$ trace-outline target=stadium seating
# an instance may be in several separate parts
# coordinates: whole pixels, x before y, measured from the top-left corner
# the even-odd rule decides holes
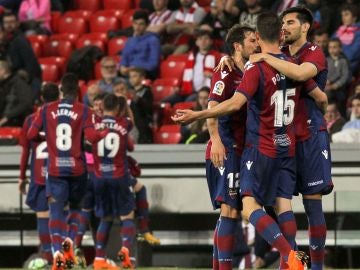
[[[50,36],[50,40],[54,41],[58,41],[62,40],[63,41],[70,41],[73,46],[75,47],[76,43],[77,39],[78,41],[79,35],[77,34],[72,34],[62,33],[60,34],[54,34]]]
[[[43,48],[43,52],[42,56],[46,57],[53,56],[59,56],[64,57],[67,59],[69,58],[73,50],[73,46],[71,42],[66,40],[50,40],[44,44]]]
[[[50,57],[46,57],[38,58],[39,64],[49,65],[53,64],[57,65],[60,71],[60,75],[64,74],[66,71],[66,58],[62,57],[59,57],[54,56]]]
[[[163,144],[178,144],[181,138],[180,127],[179,125],[163,125],[165,126],[161,126],[159,130],[154,132],[154,143]]]
[[[132,17],[136,10],[137,9],[131,9],[129,10],[122,16],[121,21],[121,25],[123,29],[126,28],[131,27],[132,25]]]
[[[33,42],[39,42],[41,45],[45,43],[49,38],[47,35],[30,35],[26,36],[26,37],[30,43]]]
[[[174,93],[178,90],[180,83],[178,78],[173,78],[169,77],[171,78],[166,78],[158,79],[154,80],[152,88],[153,97],[153,101],[154,103],[158,103],[164,98]]]
[[[200,6],[205,7],[209,7],[211,3],[211,0],[197,0],[197,2]]]
[[[96,15],[92,15],[90,19],[90,32],[101,32],[106,33],[110,30],[117,30],[119,27],[118,20],[116,17],[110,16],[99,15],[95,14]]]
[[[116,9],[129,10],[133,8],[132,1],[133,0],[105,0],[103,1],[104,9]]]
[[[120,20],[122,16],[126,11],[121,9],[107,9],[103,10],[98,10],[94,15],[109,17],[116,17],[118,19],[118,23],[120,24]],[[119,26],[120,28],[120,25]]]
[[[92,12],[99,10],[101,7],[101,1],[99,0],[76,0],[74,1],[75,7],[76,9],[85,10],[94,11]],[[118,1],[121,2],[122,2],[122,0]]]
[[[178,54],[174,55],[174,54],[169,55],[166,59],[168,61],[187,61],[187,60],[189,56],[189,54],[185,53],[183,54]]]
[[[165,60],[161,62],[160,69],[160,78],[169,78],[171,77],[182,78],[185,67],[186,62],[185,61],[181,61]]]
[[[42,53],[42,47],[40,42],[36,41],[30,41],[30,44],[34,53],[36,57],[41,57]]]
[[[57,65],[55,64],[40,64],[42,71],[42,81],[49,82],[57,82],[60,78],[60,71]]]
[[[128,37],[122,36],[118,37],[116,37],[109,40],[108,45],[108,55],[118,55],[123,49],[125,45],[127,38]]]
[[[89,21],[90,17],[92,16],[92,12],[88,10],[72,10],[64,13],[63,17],[79,18],[83,18],[85,21]]]
[[[59,33],[65,33],[78,34],[80,35],[86,33],[88,29],[86,21],[82,18],[78,17],[79,18],[66,17],[62,17],[59,19],[59,23],[58,28]]]
[[[176,111],[178,109],[190,109],[194,108],[194,107],[196,104],[196,102],[191,102],[192,101],[188,102],[179,102],[173,105],[173,110]]]
[[[83,47],[86,46],[96,46],[102,50],[104,53],[106,50],[106,45],[103,40],[99,39],[96,37],[89,35],[82,35],[78,40],[76,44],[76,48],[78,49]]]
[[[0,144],[2,144],[2,143],[10,145],[11,144],[16,144],[19,140],[21,137],[21,133],[22,129],[18,127],[0,127]]]
[[[53,33],[57,33],[58,31],[59,25],[59,21],[62,16],[61,12],[56,11],[52,11],[51,14],[51,16],[50,25]]]

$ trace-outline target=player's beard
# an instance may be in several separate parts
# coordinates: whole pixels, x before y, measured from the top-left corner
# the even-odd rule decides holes
[[[290,35],[288,35],[284,34],[284,43],[288,45],[290,45],[297,41],[297,40],[301,38],[301,30],[299,27],[298,31],[294,31],[294,33]]]

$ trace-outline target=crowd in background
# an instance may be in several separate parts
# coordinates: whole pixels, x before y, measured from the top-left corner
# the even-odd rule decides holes
[[[223,42],[228,28],[237,23],[254,27],[258,14],[265,10],[273,10],[279,14],[287,8],[301,4],[305,5],[312,11],[315,21],[310,39],[322,48],[327,57],[329,71],[325,90],[329,99],[329,106],[325,116],[330,134],[343,132],[333,137],[333,141],[360,141],[360,40],[359,1],[291,0],[218,0],[206,1],[184,0],[144,0],[138,1],[138,8],[133,15],[132,26],[107,32],[109,38],[123,36],[127,38],[124,48],[119,54],[121,59],[118,63],[113,57],[103,56],[100,62],[101,79],[87,82],[86,92],[81,98],[87,105],[92,106],[94,96],[100,92],[125,94],[134,113],[136,130],[133,135],[137,143],[153,143],[153,130],[161,125],[154,120],[162,105],[154,103],[152,82],[160,77],[160,67],[162,62],[170,57],[181,56],[185,64],[178,91],[162,99],[160,103],[169,103],[171,107],[179,103],[193,104],[197,111],[207,107],[207,101],[203,98],[209,90],[213,70],[222,55],[227,52]],[[73,0],[0,0],[2,11],[0,30],[0,126],[21,126],[26,116],[32,112],[37,104],[42,81],[41,67],[28,39],[28,35],[52,35],[51,12],[56,11],[64,12],[74,8]],[[208,141],[206,122],[182,128],[180,143],[202,143]],[[346,129],[352,130],[349,135]],[[83,74],[78,74],[81,79]]]

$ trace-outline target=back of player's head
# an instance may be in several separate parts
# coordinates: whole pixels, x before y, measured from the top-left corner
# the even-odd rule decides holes
[[[79,90],[78,81],[78,76],[72,73],[66,73],[62,78],[60,84],[60,90],[63,94],[63,96],[73,96],[71,97],[77,96]]]
[[[46,103],[55,101],[59,99],[59,89],[58,85],[54,83],[49,82],[44,84],[43,83],[41,90],[41,96],[44,102]]]
[[[107,94],[104,99],[104,102],[103,107],[104,105],[104,111],[109,112],[119,111],[119,99],[115,95],[111,93],[112,94]]]
[[[226,36],[225,41],[226,46],[231,56],[232,55],[234,54],[235,49],[233,45],[235,43],[239,43],[242,45],[244,45],[244,41],[246,37],[247,33],[251,32],[255,32],[256,31],[252,28],[248,26],[242,26],[239,24],[237,24],[232,27],[229,30]]]
[[[123,112],[125,108],[127,105],[127,99],[125,97],[121,96],[119,96],[118,98],[117,96],[119,107],[119,112]]]
[[[93,100],[94,101],[103,101],[105,97],[107,94],[105,92],[101,92],[97,94],[96,94]]]
[[[278,42],[280,37],[281,26],[282,26],[281,22],[279,18],[275,13],[271,12],[264,12],[259,15],[257,19],[257,32],[258,32],[261,39],[268,42],[273,43]]]
[[[309,9],[302,5],[300,5],[286,9],[280,16],[282,20],[287,14],[294,13],[298,14],[297,15],[297,18],[300,22],[301,24],[305,23],[309,23],[310,27],[310,29],[313,23],[313,17],[312,13]]]

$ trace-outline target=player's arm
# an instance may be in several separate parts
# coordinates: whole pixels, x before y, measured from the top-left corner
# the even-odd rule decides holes
[[[305,62],[299,65],[285,60],[280,59],[269,54],[264,53],[255,54],[251,55],[249,60],[252,64],[260,61],[264,61],[281,73],[290,78],[297,81],[305,81],[316,76],[318,72],[317,68],[314,64],[309,62]]]
[[[324,114],[325,114],[328,104],[328,100],[327,96],[317,85],[314,80],[311,79],[304,83],[304,88],[308,95],[314,99],[317,105],[322,112]]]
[[[108,129],[100,130],[96,130],[94,125],[95,123],[95,117],[93,113],[93,112],[90,111],[90,109],[86,108],[87,112],[87,116],[84,122],[83,123],[83,129],[85,140],[91,143],[91,144],[95,144],[96,143],[105,137],[109,132],[109,130]]]
[[[212,108],[200,111],[184,110],[177,110],[175,115],[171,117],[173,121],[180,123],[190,123],[196,120],[218,117],[230,114],[240,109],[247,101],[247,99],[245,95],[237,91],[231,98],[223,102]]]
[[[19,182],[18,189],[19,187],[19,192],[25,195],[26,193],[26,185],[28,181],[27,182],[26,175],[26,170],[30,153],[30,141],[28,140],[26,135],[28,131],[28,119],[25,120],[22,130],[21,138],[19,144],[21,145],[22,149],[20,160],[20,169]]]
[[[36,140],[39,136],[40,130],[42,130],[43,122],[43,114],[44,106],[40,111],[35,117],[34,121],[31,125],[27,133],[27,139],[31,141],[32,140]]]
[[[221,140],[218,130],[218,119],[216,118],[208,118],[207,121],[207,126],[210,137],[211,143],[212,141],[211,149],[210,153],[211,159],[215,167],[223,167],[224,163],[224,159],[226,159],[226,155],[225,148]],[[208,108],[211,108],[216,106],[220,103],[212,100],[208,102]]]

